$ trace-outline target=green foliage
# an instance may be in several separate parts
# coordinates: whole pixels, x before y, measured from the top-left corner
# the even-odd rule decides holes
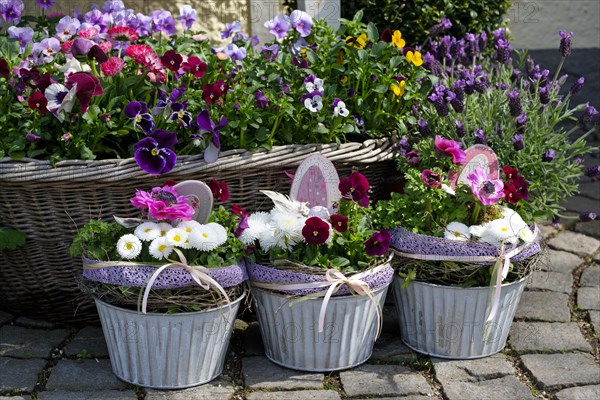
[[[350,0],[343,2],[342,17],[349,18],[362,8],[365,15],[365,20],[373,22],[380,31],[387,28],[401,30],[404,37],[409,41],[416,44],[425,42],[429,28],[440,22],[443,17],[450,19],[453,25],[448,33],[461,38],[467,32],[475,33],[482,31],[490,32],[503,25],[505,16],[512,4],[512,0],[493,0],[489,1],[471,0],[409,0],[400,2],[395,0]]]
[[[20,246],[24,244],[27,236],[23,233],[14,229],[0,226],[0,250],[13,250]]]
[[[110,223],[99,220],[90,220],[87,224],[80,228],[74,238],[69,250],[69,254],[74,257],[79,257],[84,256],[90,259],[108,261],[114,261],[120,259],[116,249],[116,245],[118,238],[128,232],[126,228],[115,222]]]

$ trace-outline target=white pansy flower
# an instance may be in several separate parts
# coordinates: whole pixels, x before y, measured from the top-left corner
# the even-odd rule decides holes
[[[167,243],[171,246],[186,248],[186,243],[189,235],[186,230],[179,228],[174,228],[169,230],[166,234]]]
[[[166,236],[162,236],[155,239],[150,243],[149,250],[150,254],[156,259],[160,260],[169,257],[173,250],[173,246],[169,246]]]
[[[333,115],[337,117],[338,116],[346,117],[349,115],[349,111],[346,107],[345,103],[342,100],[338,101],[334,108],[333,113]]]
[[[159,225],[157,223],[148,221],[150,222],[145,222],[141,224],[135,228],[134,233],[140,240],[145,241],[151,241],[162,235]]]
[[[133,259],[137,257],[140,253],[142,248],[142,244],[139,238],[132,234],[125,234],[118,240],[117,245],[117,250],[120,256],[125,259]]]
[[[470,239],[471,235],[468,226],[462,223],[454,221],[448,224],[445,229],[444,233],[444,237],[449,240],[464,241]]]

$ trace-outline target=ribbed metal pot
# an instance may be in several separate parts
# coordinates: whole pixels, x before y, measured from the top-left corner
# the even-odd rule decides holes
[[[487,308],[491,289],[487,287],[464,288],[439,285],[413,281],[405,288],[401,287],[403,280],[396,275],[393,284],[393,291],[400,324],[402,342],[418,352],[441,358],[458,359],[468,359],[485,357],[499,352],[504,348],[513,318],[526,283],[525,278],[515,282],[502,285],[499,308],[489,328],[488,338],[484,342],[484,332]]]
[[[323,298],[301,300],[252,286],[252,292],[255,302],[256,310],[267,357],[276,364],[295,370],[321,372],[347,369],[363,363],[370,357],[377,334],[377,309],[368,296],[348,296],[331,297],[327,307],[323,332],[318,333],[318,321]],[[389,284],[373,292],[374,299],[382,309]]]
[[[169,314],[140,313],[108,304],[98,299],[95,299],[108,349],[113,372],[121,380],[141,386],[159,389],[171,389],[191,387],[209,382],[221,374],[233,326],[241,300],[245,297],[245,294],[227,306],[200,312]]]

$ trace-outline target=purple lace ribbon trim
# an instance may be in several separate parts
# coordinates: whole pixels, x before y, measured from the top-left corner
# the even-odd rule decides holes
[[[490,244],[471,241],[455,241],[442,238],[413,233],[405,228],[397,227],[391,231],[391,247],[405,253],[462,257],[479,257],[484,256],[499,257],[499,248]],[[536,254],[541,251],[541,234],[538,234],[534,242],[510,260],[516,262],[522,261]],[[507,253],[519,246],[524,246],[520,245],[507,245],[504,252]],[[494,262],[480,262],[483,264],[491,264]]]
[[[83,276],[90,280],[103,283],[124,286],[143,287],[158,267],[140,265],[128,266],[121,266],[91,269],[83,268]],[[243,260],[242,262],[227,267],[207,269],[207,273],[224,288],[238,285],[247,280],[248,276]],[[160,274],[153,285],[153,289],[171,289],[197,285],[188,271],[182,268],[168,268]],[[92,265],[102,261],[84,259],[82,263]]]
[[[292,270],[283,270],[273,267],[259,264],[247,259],[246,264],[249,280],[257,282],[280,284],[284,285],[286,284],[305,283],[326,281],[325,275],[319,275],[296,272]],[[369,288],[374,291],[385,286],[390,283],[394,274],[394,269],[389,265],[378,272],[369,274],[360,280],[368,284]],[[327,288],[316,288],[312,289],[288,290],[280,290],[285,293],[296,295],[305,295],[322,291]],[[338,296],[347,295],[352,293],[347,285],[342,285],[338,291],[332,296]]]

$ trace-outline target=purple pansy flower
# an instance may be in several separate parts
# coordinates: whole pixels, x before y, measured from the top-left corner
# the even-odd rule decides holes
[[[34,33],[33,29],[29,27],[22,27],[10,26],[7,31],[10,39],[16,39],[19,43],[20,47],[19,53],[23,54],[25,50],[27,45],[32,42]]]
[[[197,21],[197,14],[196,10],[189,5],[185,5],[180,8],[180,16],[176,18],[181,22],[184,29],[189,30],[191,29],[193,24]]]
[[[268,107],[269,105],[269,100],[260,89],[255,92],[255,100],[256,104],[259,109],[264,109]]]
[[[148,107],[146,103],[137,101],[131,101],[125,108],[124,112],[127,117],[134,120],[134,129],[139,126],[145,134],[149,134],[154,128],[154,121],[152,115],[148,111]]]
[[[0,14],[5,22],[10,23],[18,24],[20,20],[22,13],[24,9],[24,3],[20,0],[4,0],[0,2]]]
[[[138,165],[145,171],[151,174],[162,174],[171,171],[175,164],[178,156],[171,149],[178,141],[175,133],[161,130],[155,130],[152,134],[142,139],[133,146],[134,152],[134,157]]]
[[[218,52],[222,52],[228,56],[232,61],[241,61],[247,56],[247,51],[245,47],[239,47],[234,43],[232,43],[220,49],[214,49]]]
[[[489,175],[481,168],[477,167],[472,173],[467,176],[467,180],[473,193],[483,205],[492,205],[497,203],[504,195],[503,187],[505,187],[501,179],[490,179]]]
[[[169,36],[170,36],[176,33],[176,20],[172,16],[172,14],[168,11],[160,9],[162,10],[156,10],[148,15],[152,18],[153,26],[153,32],[162,32]]]
[[[218,124],[215,124],[211,119],[209,110],[205,109],[198,114],[196,121],[198,127],[202,130],[212,134],[212,137],[204,151],[204,157],[205,161],[211,163],[217,161],[220,151],[220,130],[226,126],[229,123],[224,115]]]
[[[125,6],[122,0],[106,0],[102,8],[102,12],[105,13],[112,13],[121,11],[125,9]]]
[[[220,35],[221,39],[226,39],[230,37],[236,33],[241,32],[242,28],[241,22],[239,21],[235,21],[231,23],[226,23],[226,28],[224,31],[220,32]]]
[[[302,96],[300,100],[310,112],[316,112],[320,111],[323,107],[322,100],[323,93],[317,90],[316,90]]]
[[[279,47],[277,44],[273,44],[269,46],[263,46],[262,50],[261,51],[262,54],[265,59],[271,62],[275,61],[279,53]]]
[[[372,256],[381,256],[385,254],[388,250],[391,242],[391,234],[387,230],[383,229],[373,233],[371,237],[365,243],[365,251],[367,255]]]
[[[264,26],[268,29],[271,34],[275,35],[276,39],[280,40],[283,39],[291,28],[291,24],[289,18],[283,15],[277,15],[276,17],[264,23]]]
[[[306,37],[310,35],[313,24],[313,20],[311,16],[305,12],[300,10],[294,10],[290,15],[289,19],[291,22],[293,28],[298,32],[299,32],[301,37]]]
[[[36,58],[38,63],[49,63],[53,61],[54,57],[60,50],[60,43],[58,39],[54,38],[44,38],[41,42],[33,44],[33,48],[32,50],[33,54]]]
[[[185,129],[189,128],[192,122],[192,114],[186,110],[187,106],[187,102],[172,102],[170,105],[171,110],[173,111],[169,118],[171,120],[177,120]]]
[[[25,139],[28,143],[32,143],[36,142],[41,139],[41,136],[39,136],[31,132],[28,132],[26,135]]]
[[[79,30],[81,25],[80,21],[76,19],[69,16],[65,16],[60,19],[56,26],[56,36],[61,42],[65,42],[71,39],[75,35],[76,35]]]
[[[57,0],[37,0],[36,5],[42,8],[42,9],[47,10],[53,6],[56,1]]]

